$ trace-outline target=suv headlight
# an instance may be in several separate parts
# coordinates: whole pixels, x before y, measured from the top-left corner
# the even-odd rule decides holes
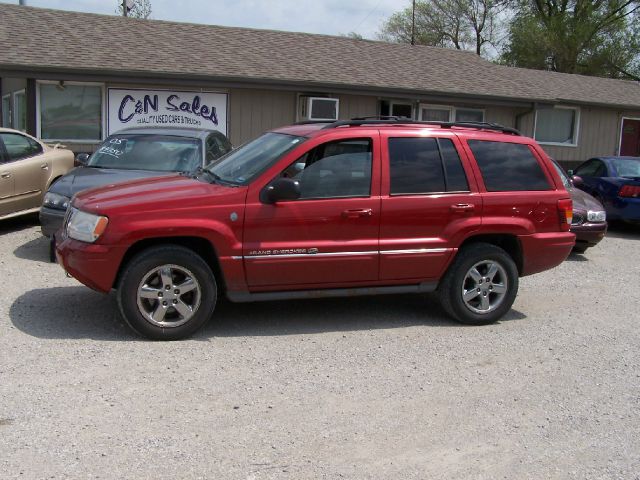
[[[47,192],[44,197],[43,204],[44,206],[56,209],[67,210],[70,200],[70,198],[62,195],[50,192]]]
[[[588,211],[587,216],[588,221],[591,222],[605,222],[606,220],[606,212],[604,211]]]
[[[93,243],[102,235],[106,228],[108,223],[108,218],[104,216],[95,215],[72,208],[68,219],[66,228],[68,237],[77,240],[89,243]]]

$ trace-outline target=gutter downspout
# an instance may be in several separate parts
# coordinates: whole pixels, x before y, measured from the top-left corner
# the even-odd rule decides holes
[[[515,121],[515,128],[522,133],[523,133],[521,127],[522,119],[526,116],[536,111],[536,104],[532,103],[530,108],[527,110],[518,114],[516,114]],[[527,136],[533,136],[534,131],[532,134]]]

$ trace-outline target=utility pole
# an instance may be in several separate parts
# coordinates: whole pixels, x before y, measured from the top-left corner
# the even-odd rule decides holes
[[[412,5],[412,22],[411,41],[411,45],[415,45],[415,0],[413,0]]]
[[[19,5],[24,6],[26,6],[26,0],[19,0]]]
[[[128,16],[128,13],[127,0],[122,0],[122,4],[123,16],[126,17]]]

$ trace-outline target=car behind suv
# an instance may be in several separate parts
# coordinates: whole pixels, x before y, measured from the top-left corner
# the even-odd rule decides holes
[[[44,197],[40,213],[41,231],[44,236],[50,237],[61,227],[66,210],[73,195],[85,189],[137,179],[162,175],[173,175],[178,172],[192,172],[217,159],[231,150],[231,145],[225,135],[217,131],[180,128],[141,127],[122,130],[108,137],[92,155],[78,154],[77,160],[81,167],[72,170],[51,185]]]
[[[152,339],[178,339],[192,334],[212,316],[220,293],[237,302],[393,293],[438,291],[444,309],[455,319],[469,324],[486,324],[501,318],[511,307],[518,289],[518,278],[557,266],[568,256],[575,241],[570,231],[572,202],[549,158],[532,139],[521,136],[513,129],[487,124],[410,122],[391,118],[293,125],[268,132],[196,174],[146,179],[107,188],[92,189],[78,195],[69,209],[56,253],[65,270],[88,286],[103,293],[115,288],[121,313],[133,330]]]

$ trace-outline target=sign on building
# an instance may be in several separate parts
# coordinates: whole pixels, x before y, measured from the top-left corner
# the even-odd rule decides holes
[[[107,125],[108,135],[126,128],[151,126],[158,127],[183,127],[210,130],[217,130],[227,135],[227,94],[203,92],[163,90],[119,89],[109,88],[108,93],[108,112]]]

